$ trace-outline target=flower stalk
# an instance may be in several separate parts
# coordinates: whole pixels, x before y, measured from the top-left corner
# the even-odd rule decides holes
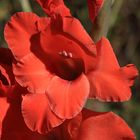
[[[100,40],[102,36],[106,36],[108,32],[110,20],[111,12],[112,0],[105,0],[104,3],[104,4],[100,12],[99,13],[99,14],[96,18],[93,24],[93,29],[92,27],[91,35],[92,39],[96,42]]]
[[[19,0],[20,3],[23,11],[30,12],[32,11],[29,1],[30,0]]]

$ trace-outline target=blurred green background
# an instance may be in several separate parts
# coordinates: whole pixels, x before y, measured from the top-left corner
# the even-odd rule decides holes
[[[125,65],[129,63],[134,63],[140,71],[140,0],[112,0],[111,12],[108,19],[107,20],[109,28],[107,36],[109,39],[115,52],[121,66]],[[140,77],[138,77],[134,87],[132,88],[133,94],[132,98],[129,102],[121,103],[101,103],[97,101],[90,101],[90,99],[87,103],[87,107],[93,109],[97,111],[113,111],[123,117],[136,134],[138,140],[140,140],[140,84]],[[41,16],[45,16],[44,12],[42,10],[39,5],[34,1],[36,0],[0,0],[0,45],[4,47],[6,47],[7,46],[5,41],[3,35],[4,26],[11,16],[12,15],[16,12],[21,11],[31,11]],[[72,14],[80,20],[87,31],[90,33],[92,28],[92,25],[88,17],[88,10],[86,0],[67,0],[65,1],[67,5],[71,10]]]

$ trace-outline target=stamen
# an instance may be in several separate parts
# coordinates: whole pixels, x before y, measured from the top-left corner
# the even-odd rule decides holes
[[[64,51],[62,52],[65,57],[69,56],[68,55],[66,51]]]
[[[68,57],[72,58],[73,56],[71,52],[67,54],[70,56]]]
[[[63,52],[59,52],[59,56],[60,55],[64,57],[72,58],[73,56],[71,52],[61,51]]]

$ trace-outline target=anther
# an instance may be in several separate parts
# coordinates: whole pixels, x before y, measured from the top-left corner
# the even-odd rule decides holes
[[[71,52],[61,51],[63,52],[59,52],[59,55],[70,58],[74,57],[73,56],[73,54]]]
[[[66,51],[64,51],[62,52],[65,57],[69,56],[68,55]]]
[[[72,58],[73,56],[71,52],[67,54],[70,56],[68,57]]]

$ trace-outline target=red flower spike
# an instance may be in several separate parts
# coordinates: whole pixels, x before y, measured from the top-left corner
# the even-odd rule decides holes
[[[46,13],[50,16],[61,15],[62,17],[67,16],[71,16],[69,9],[68,9],[64,3],[64,1],[62,0],[36,0],[41,6]]]
[[[105,0],[87,0],[88,4],[89,16],[92,22],[94,22],[95,19],[103,5],[104,1]]]
[[[46,134],[47,133],[55,127],[61,124],[64,120],[59,118],[51,111],[49,106],[48,104],[48,100],[45,94],[28,94],[24,96],[23,95],[22,108],[22,114],[25,122],[28,127],[29,128],[33,131],[36,131],[42,134]]]
[[[129,65],[125,67],[121,68],[120,67],[114,54],[111,46],[108,40],[104,38],[102,38],[97,44],[97,59],[96,68],[87,75],[91,84],[91,92],[90,97],[96,98],[100,100],[107,101],[125,101],[129,99],[131,95],[131,92],[129,87],[131,82],[135,79],[138,74],[137,69],[133,66],[135,65]]]
[[[48,132],[48,130],[60,124],[61,120],[64,120],[73,117],[80,112],[88,96],[94,98],[106,101],[124,101],[129,99],[131,92],[129,87],[133,84],[134,80],[137,75],[137,71],[135,67],[131,65],[121,68],[120,67],[107,39],[103,38],[95,45],[94,43],[81,25],[79,21],[74,18],[69,16],[64,11],[64,16],[61,12],[65,9],[59,7],[65,7],[63,1],[43,1],[37,1],[48,10],[50,14],[50,18],[40,18],[34,14],[30,13],[18,13],[12,17],[11,21],[6,25],[5,32],[5,36],[9,46],[17,61],[13,65],[13,69],[16,81],[23,87],[27,87],[28,90],[31,96],[25,95],[22,106],[25,121],[30,129],[44,133]],[[28,107],[34,103],[33,99],[38,101],[38,96],[41,96],[43,102],[40,106],[44,105],[46,108],[36,110],[35,117],[31,112],[33,107]],[[59,117],[60,121],[55,119],[51,121],[50,116],[46,119],[43,115],[46,110],[53,113],[54,118]],[[47,121],[51,126],[47,125],[45,127],[41,121]],[[41,119],[38,115],[39,110],[42,112]],[[69,104],[71,100],[74,105]],[[55,5],[54,9],[50,6]],[[37,124],[34,129],[34,124]],[[18,34],[18,40],[16,37]],[[47,100],[47,102],[43,101]]]

